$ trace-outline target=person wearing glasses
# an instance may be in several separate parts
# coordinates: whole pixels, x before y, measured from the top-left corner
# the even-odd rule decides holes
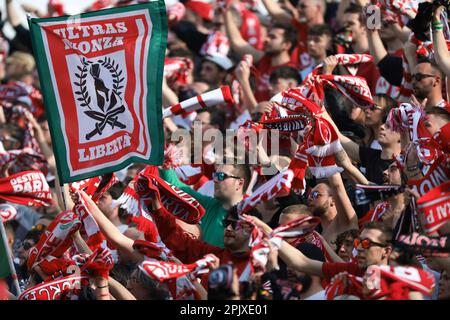
[[[204,241],[194,238],[187,233],[178,225],[174,216],[162,207],[155,196],[153,203],[153,217],[162,240],[166,245],[180,261],[186,264],[192,263],[208,254],[212,253],[219,258],[221,264],[232,263],[235,268],[240,282],[246,282],[251,272],[250,270],[251,248],[249,247],[250,239],[254,226],[244,220],[239,219],[238,214],[237,207],[234,206],[228,210],[226,215],[222,222],[222,228],[225,228],[223,235],[224,248],[212,245]],[[261,215],[256,209],[252,209],[246,214],[261,219]]]
[[[308,207],[312,212],[313,215],[320,218],[322,230],[321,235],[329,243],[335,243],[337,235],[347,230],[353,229],[357,228],[357,216],[345,189],[340,173],[338,173],[331,176],[326,180],[319,183],[312,189],[308,197]]]
[[[213,174],[214,188],[214,197],[206,196],[194,190],[179,180],[174,170],[159,170],[160,177],[175,186],[192,196],[205,208],[205,214],[202,219],[200,224],[201,232],[201,239],[210,244],[220,247],[224,247],[224,227],[221,222],[227,214],[228,210],[242,200],[250,182],[251,176],[249,166],[244,164],[225,164],[216,166],[216,170]]]
[[[329,283],[333,277],[343,272],[359,277],[363,277],[368,267],[372,265],[389,265],[389,258],[393,249],[391,242],[392,236],[392,229],[381,222],[370,222],[365,224],[358,236],[354,240],[354,247],[357,251],[356,262],[337,263],[331,262],[324,262],[308,258],[301,252],[285,241],[282,241],[278,252],[279,257],[286,263],[288,267],[301,272],[322,278]],[[271,231],[271,228],[262,221],[252,217],[252,222],[266,233]]]
[[[414,96],[426,107],[434,106],[445,107],[448,103],[444,99],[442,95],[442,90],[444,82],[444,77],[442,72],[436,63],[434,59],[427,59],[420,59],[415,67],[412,75],[413,91]]]
[[[328,113],[326,111],[321,115],[328,120],[333,126],[338,134],[341,143],[345,151],[350,159],[360,164],[361,167],[366,169],[361,170],[369,182],[377,184],[383,184],[383,171],[386,170],[393,161],[393,156],[397,156],[401,152],[400,133],[394,132],[387,123],[382,123],[379,128],[378,138],[378,142],[381,146],[381,150],[373,149],[369,147],[361,146],[342,134]]]

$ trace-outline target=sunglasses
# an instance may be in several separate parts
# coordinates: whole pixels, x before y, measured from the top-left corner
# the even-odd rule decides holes
[[[363,249],[368,249],[372,247],[372,246],[387,247],[388,245],[389,244],[384,244],[376,242],[375,242],[367,238],[363,239],[359,239],[358,238],[354,239],[354,247],[357,248],[360,244]]]
[[[308,197],[308,199],[316,200],[317,199],[321,196],[326,195],[325,193],[321,193],[317,191],[314,191],[310,193]]]
[[[237,229],[236,228],[238,224],[238,220],[224,219],[222,222],[222,223],[224,227],[225,228],[226,228],[230,225],[231,225],[233,229]]]
[[[223,172],[214,172],[213,175],[214,180],[221,181],[223,181],[228,178],[241,179],[240,177],[229,175]]]
[[[420,81],[426,78],[431,77],[437,77],[439,76],[429,74],[417,73],[415,74],[413,74],[412,77],[415,81]]]
[[[369,108],[368,109],[372,111],[379,110],[383,110],[383,108],[378,105],[375,104],[373,105]]]

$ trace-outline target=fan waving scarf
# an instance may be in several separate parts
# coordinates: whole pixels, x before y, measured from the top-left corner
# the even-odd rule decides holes
[[[90,196],[91,196],[93,201],[97,202],[102,195],[111,187],[115,184],[119,182],[119,181],[115,173],[109,173],[102,176],[87,179],[76,182],[70,183],[69,186],[73,192],[82,190],[86,192]]]
[[[81,228],[81,222],[76,214],[71,211],[64,211],[57,215],[55,219],[51,223],[36,245],[30,249],[27,264],[28,269],[31,270],[43,262],[50,267],[51,267],[51,263],[47,264],[48,260],[44,260],[49,256],[56,258],[60,258],[73,243],[72,235]],[[48,269],[46,273],[49,274],[54,273],[53,267]]]
[[[229,105],[234,105],[234,100],[229,86],[222,86],[221,88],[210,91],[184,101],[183,101],[164,110],[163,117],[165,118],[169,117],[173,115],[180,115],[184,114],[204,108],[210,107],[225,103]]]

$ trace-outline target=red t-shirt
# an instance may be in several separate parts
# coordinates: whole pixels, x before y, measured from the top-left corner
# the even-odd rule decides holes
[[[287,63],[276,66],[272,66],[271,62],[272,58],[268,56],[265,56],[257,63],[256,68],[259,71],[260,75],[259,79],[257,79],[255,94],[255,97],[258,102],[270,100],[271,97],[269,93],[270,84],[269,82],[270,74],[276,70],[281,67],[286,66],[292,67],[297,69],[298,66],[294,63],[290,61]]]

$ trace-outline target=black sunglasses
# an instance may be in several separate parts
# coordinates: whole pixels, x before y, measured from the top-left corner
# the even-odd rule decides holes
[[[417,73],[412,75],[412,78],[417,81],[421,81],[422,80],[429,77],[437,77],[439,76],[429,74]]]
[[[225,228],[227,228],[231,223],[232,228],[235,229],[236,229],[238,221],[239,220],[224,219],[222,222],[222,223],[224,227]]]
[[[218,181],[223,181],[228,178],[241,179],[240,177],[229,175],[223,172],[214,172],[212,177]]]

